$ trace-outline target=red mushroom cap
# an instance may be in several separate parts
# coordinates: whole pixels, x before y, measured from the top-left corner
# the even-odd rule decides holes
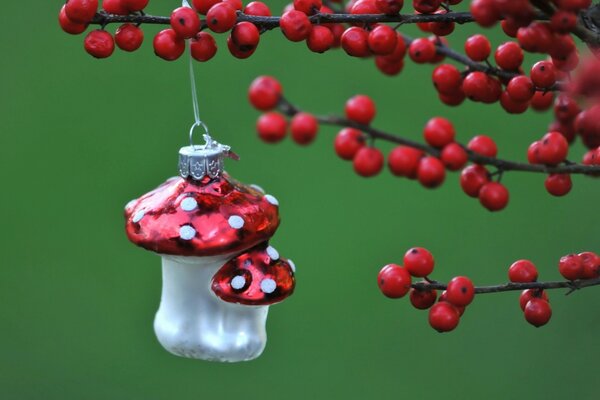
[[[229,261],[215,274],[212,280],[212,290],[218,297],[227,302],[248,305],[269,305],[282,301],[293,293],[295,287],[294,268],[293,263],[288,260],[281,259],[277,251],[265,242]]]
[[[200,180],[177,177],[171,178],[154,190],[129,203],[125,208],[126,232],[130,241],[146,249],[163,254],[187,256],[206,256],[233,253],[243,251],[269,239],[275,232],[279,224],[278,204],[275,198],[249,186],[244,185],[234,180],[225,173],[213,179],[207,176]]]

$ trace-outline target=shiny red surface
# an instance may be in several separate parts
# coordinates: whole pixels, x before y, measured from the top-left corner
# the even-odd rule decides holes
[[[266,251],[267,243],[263,243],[231,260],[222,267],[214,276],[212,282],[212,290],[218,297],[227,302],[249,305],[268,305],[282,301],[293,293],[295,286],[295,280],[293,271],[289,263],[284,259],[273,260]],[[266,279],[273,279],[277,285],[272,293],[266,293],[261,290],[261,282]],[[245,285],[237,290],[232,287],[232,280],[237,276],[242,276],[245,281]]]
[[[164,254],[188,256],[203,256],[224,254],[242,251],[269,239],[275,232],[279,224],[278,207],[269,203],[261,192],[233,180],[225,173],[222,177],[211,179],[207,177],[201,181],[176,177],[168,180],[157,188],[127,205],[125,211],[127,237],[134,243],[149,250]],[[197,232],[191,240],[180,239],[180,228],[185,225],[190,225]],[[193,211],[186,211],[181,208],[181,202],[189,196],[196,200],[197,206]],[[236,215],[242,217],[244,221],[243,227],[239,229],[232,228],[227,219]],[[143,212],[144,216],[137,222],[132,221],[138,212]]]

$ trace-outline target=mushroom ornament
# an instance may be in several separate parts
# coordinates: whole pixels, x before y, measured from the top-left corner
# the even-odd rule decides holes
[[[185,357],[215,361],[234,362],[254,359],[262,353],[266,344],[266,322],[269,305],[280,302],[293,293],[295,284],[293,263],[280,257],[277,251],[267,243],[279,226],[278,203],[274,196],[264,194],[260,188],[239,183],[223,171],[223,158],[235,156],[228,147],[220,144],[205,136],[206,144],[201,146],[188,146],[181,149],[179,155],[179,177],[170,178],[156,189],[127,204],[125,211],[127,237],[134,243],[161,256],[163,285],[160,305],[154,321],[154,330],[161,345],[171,353]]]

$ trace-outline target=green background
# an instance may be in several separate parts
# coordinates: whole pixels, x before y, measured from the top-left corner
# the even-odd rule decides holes
[[[518,292],[477,297],[454,333],[438,334],[427,325],[427,313],[412,309],[408,301],[385,299],[376,288],[376,274],[384,263],[401,262],[404,251],[415,244],[429,248],[436,257],[435,279],[444,280],[463,273],[480,285],[505,282],[507,268],[514,259],[530,258],[538,265],[542,280],[560,279],[556,266],[560,255],[586,250],[598,251],[597,181],[574,176],[574,190],[565,198],[552,198],[543,190],[543,175],[508,173],[504,179],[512,194],[508,209],[492,215],[460,191],[457,174],[450,174],[443,188],[426,191],[415,182],[393,178],[387,171],[372,179],[359,178],[331,149],[335,128],[323,127],[314,145],[303,149],[288,140],[277,146],[259,142],[253,129],[258,113],[247,104],[246,89],[254,77],[263,73],[279,77],[289,98],[303,108],[318,113],[341,112],[346,99],[357,92],[371,95],[378,104],[376,126],[420,141],[422,125],[434,114],[453,119],[461,142],[476,134],[490,134],[497,140],[502,158],[524,160],[528,144],[543,135],[551,116],[531,113],[510,117],[496,105],[466,104],[458,109],[440,105],[430,84],[431,67],[408,63],[400,76],[391,79],[378,73],[371,60],[356,60],[338,51],[320,55],[310,53],[304,44],[287,42],[277,30],[264,35],[257,53],[248,60],[233,59],[222,44],[216,58],[196,68],[202,116],[218,139],[233,146],[243,160],[228,163],[228,172],[243,182],[260,184],[279,199],[283,222],[272,243],[298,266],[296,295],[272,308],[268,322],[269,343],[257,361],[230,365],[176,358],[162,349],[154,337],[152,322],[160,298],[160,258],[128,243],[123,230],[122,206],[176,173],[177,153],[193,120],[186,58],[169,64],[153,56],[150,40],[159,27],[146,27],[146,44],[134,55],[117,51],[109,60],[94,60],[82,50],[83,36],[66,36],[55,23],[61,1],[2,2],[1,76],[2,226],[0,285],[0,399],[173,399],[436,398],[597,398],[600,314],[597,307],[600,291],[593,288],[565,297],[561,291],[550,294],[554,315],[549,325],[537,330],[525,322],[518,305]],[[177,6],[178,1],[151,1],[148,12],[164,15]],[[474,28],[465,26],[449,39],[458,49]],[[578,144],[571,149],[571,159],[579,160],[584,149]],[[274,10],[281,10],[284,2],[268,2]],[[497,29],[490,32],[496,45],[501,39]]]

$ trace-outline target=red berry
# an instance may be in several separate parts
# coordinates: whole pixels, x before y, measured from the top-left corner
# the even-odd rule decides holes
[[[263,111],[267,111],[276,107],[281,97],[282,91],[282,87],[278,80],[270,76],[259,76],[250,85],[248,93],[248,98],[251,104],[257,109]]]
[[[497,154],[497,147],[493,139],[487,136],[483,135],[479,135],[472,138],[467,145],[468,149],[478,154],[488,157],[495,157]]]
[[[505,70],[512,70],[510,71],[518,70],[522,63],[524,58],[523,52],[521,48],[517,43],[513,42],[506,42],[498,47],[495,53],[495,61],[499,67]]]
[[[419,247],[415,247],[410,249],[405,253],[404,258],[404,265],[406,269],[412,276],[419,277],[425,277],[431,274],[434,268],[434,259],[431,253],[427,249]]]
[[[475,291],[474,286],[470,279],[463,276],[454,277],[448,284],[446,291],[446,301],[454,305],[459,306],[465,306],[469,305],[472,301],[475,295]]]
[[[260,116],[257,122],[256,127],[259,137],[264,141],[268,143],[276,143],[284,139],[287,132],[287,122],[284,116],[276,112],[268,112]]]
[[[348,55],[356,57],[365,57],[371,54],[368,44],[368,36],[367,32],[363,29],[359,27],[350,27],[343,32],[341,39],[341,45],[342,47]]]
[[[540,289],[525,289],[521,294],[519,300],[520,308],[524,311],[527,304],[531,299],[536,298],[540,298],[547,302],[549,301],[548,297],[546,292]]]
[[[341,158],[345,160],[352,160],[355,156],[358,151],[364,146],[365,140],[361,132],[355,129],[351,128],[344,128],[337,134],[334,143],[334,148],[337,155]]]
[[[192,39],[190,46],[191,55],[194,59],[198,61],[203,62],[207,61],[214,57],[217,51],[217,48],[215,40],[211,34],[206,32],[199,32],[196,37]]]
[[[109,57],[113,53],[115,44],[113,38],[111,34],[103,30],[95,30],[90,32],[89,32],[84,41],[84,47],[87,52],[94,57],[100,59]]]
[[[450,64],[443,64],[436,67],[433,72],[432,77],[434,85],[438,92],[447,95],[451,95],[461,90],[462,81],[462,77],[460,71],[454,66]]]
[[[394,15],[399,13],[403,6],[405,0],[375,0],[375,4],[381,13],[389,15]]]
[[[136,50],[142,45],[144,37],[143,31],[137,26],[132,24],[127,23],[120,26],[117,30],[115,34],[115,42],[119,48],[125,51],[131,52]]]
[[[511,282],[518,282],[523,283],[530,282],[534,282],[537,280],[538,274],[537,270],[535,266],[531,261],[527,260],[518,260],[511,265],[508,271],[508,277]]]
[[[245,21],[236,24],[232,29],[231,34],[231,40],[234,45],[238,49],[243,52],[249,52],[253,53],[258,45],[260,38],[260,34],[258,28],[254,24],[250,22]]]
[[[460,179],[460,183],[461,187],[466,194],[471,197],[478,197],[481,189],[484,185],[490,181],[489,173],[486,168],[480,165],[471,165],[463,169],[461,173]]]
[[[280,24],[281,30],[288,40],[295,42],[298,42],[306,39],[309,35],[312,29],[312,25],[305,13],[295,10],[290,10],[283,14],[280,19]]]
[[[411,288],[411,275],[403,268],[395,264],[388,264],[381,269],[378,275],[378,285],[381,291],[386,297],[393,298],[400,298],[406,295]]]
[[[537,160],[541,163],[549,165],[555,165],[564,161],[568,153],[569,144],[563,135],[559,132],[549,132],[541,139],[539,147],[537,150]]]
[[[581,110],[575,99],[569,95],[562,92],[554,101],[554,113],[557,119],[562,122],[567,123],[572,121],[578,115]]]
[[[436,302],[437,296],[437,291],[433,289],[429,290],[423,290],[411,289],[409,294],[409,298],[412,305],[416,308],[422,310],[430,308]]]
[[[376,66],[383,74],[391,76],[395,76],[401,72],[404,66],[404,61],[402,60],[394,61],[390,61],[387,57],[389,56],[375,56],[375,62]]]
[[[124,5],[122,0],[102,0],[102,7],[107,13],[119,15],[128,15],[131,11]]]
[[[540,163],[538,155],[539,149],[541,145],[541,141],[534,141],[528,148],[527,154],[528,162],[531,164],[536,164]]]
[[[434,147],[441,148],[454,141],[455,133],[455,129],[450,121],[441,117],[434,117],[429,120],[425,126],[423,134],[428,144]]]
[[[430,14],[435,12],[440,6],[443,0],[413,0],[413,8],[419,13],[426,14]]]
[[[223,2],[228,4],[237,11],[242,11],[243,5],[242,0],[222,0]]]
[[[295,115],[291,120],[290,127],[292,139],[297,143],[301,145],[306,145],[312,142],[315,138],[319,128],[317,119],[313,115],[308,113],[300,112]]]
[[[438,158],[431,156],[427,156],[420,159],[417,171],[417,177],[419,181],[424,187],[429,188],[434,188],[438,187],[442,184],[445,179],[445,168],[442,162]]]
[[[462,169],[468,161],[468,156],[467,152],[463,148],[463,147],[456,143],[450,143],[443,148],[440,158],[446,167],[447,168],[452,171],[456,171]]]
[[[80,23],[74,22],[67,17],[65,10],[66,5],[63,5],[59,14],[59,23],[63,31],[67,33],[75,35],[79,34],[83,32],[87,29],[87,23]]]
[[[386,25],[377,25],[368,35],[368,44],[369,48],[374,54],[381,55],[388,55],[392,53],[396,49],[397,41],[397,33],[390,26]]]
[[[417,38],[410,43],[408,52],[410,57],[414,62],[419,63],[427,63],[432,61],[436,55],[436,48],[433,42],[426,38]]]
[[[365,95],[355,95],[346,102],[345,107],[345,113],[347,118],[360,124],[368,125],[372,121],[376,114],[376,109],[375,104],[371,98]]]
[[[66,15],[72,22],[84,24],[89,23],[94,17],[96,13],[98,6],[98,0],[68,0],[65,5],[65,11]]]
[[[550,48],[552,44],[553,36],[552,32],[546,24],[534,22],[527,26],[519,28],[517,35],[517,39],[521,47],[528,52],[546,53]]]
[[[566,279],[571,280],[575,280],[581,278],[583,274],[583,263],[581,259],[578,254],[571,254],[561,257],[558,268],[561,275]]]
[[[350,14],[377,14],[379,11],[375,4],[374,0],[357,0],[349,3],[350,7]]]
[[[549,303],[539,298],[532,298],[525,306],[524,314],[527,321],[531,324],[537,327],[543,326],[550,320],[552,313]]]
[[[439,332],[449,332],[456,328],[459,322],[460,317],[459,312],[451,303],[441,301],[435,304],[430,308],[429,315],[429,322],[430,326]]]
[[[199,30],[201,22],[196,11],[188,7],[179,7],[173,11],[170,17],[170,22],[172,29],[176,32],[179,37],[186,39],[194,37]]]
[[[592,252],[583,252],[578,254],[579,258],[580,258],[583,265],[583,270],[581,275],[581,279],[594,279],[600,277],[600,257],[596,254]]]
[[[445,93],[439,93],[438,96],[441,101],[445,104],[449,106],[457,106],[461,104],[463,104],[462,103],[466,97],[464,93],[460,89],[456,91],[457,92],[447,94]]]
[[[429,28],[433,35],[438,36],[436,37],[441,37],[449,35],[454,31],[455,27],[455,23],[450,21],[444,22],[429,22]],[[444,14],[448,12],[445,10],[439,10],[434,13],[437,14]]]
[[[182,55],[185,50],[185,41],[177,35],[173,29],[166,29],[161,31],[154,37],[153,46],[156,55],[168,61],[172,61],[178,59]]]
[[[534,110],[539,111],[545,111],[551,107],[554,99],[554,93],[550,92],[545,93],[540,91],[536,91],[531,101],[531,106]]]
[[[490,211],[498,211],[504,209],[508,203],[509,199],[509,193],[505,186],[500,183],[496,182],[489,182],[482,186],[479,192],[479,199],[481,204]]]
[[[551,195],[556,196],[563,196],[569,193],[572,187],[572,183],[571,178],[569,174],[550,174],[545,181],[545,188]]]
[[[294,9],[302,12],[308,15],[312,15],[318,12],[322,6],[322,0],[294,0],[293,3]]]
[[[577,15],[573,12],[558,10],[552,15],[550,23],[552,29],[556,32],[563,33],[567,33],[571,31],[575,27],[577,23]]]
[[[206,15],[206,21],[208,28],[215,32],[220,33],[227,32],[235,25],[237,17],[236,16],[236,10],[227,3],[221,2],[223,3],[218,3],[211,7]]]
[[[192,3],[197,12],[201,14],[206,15],[212,6],[216,5],[216,4],[221,2],[221,0],[192,0]]]
[[[532,82],[539,88],[550,88],[556,81],[556,74],[554,66],[551,61],[539,61],[531,68],[531,72],[530,74]]]
[[[491,50],[491,45],[487,37],[481,34],[477,34],[468,38],[465,44],[465,51],[468,57],[475,61],[481,62],[486,60],[490,56]]]
[[[389,153],[388,160],[388,166],[390,170],[394,175],[407,177],[411,179],[415,179],[417,175],[417,171],[420,159],[423,157],[423,152],[415,148],[407,146],[397,146]]]
[[[495,4],[494,0],[472,0],[470,6],[470,10],[476,22],[480,25],[484,27],[489,27],[494,25],[500,18],[500,14]]]
[[[314,52],[322,53],[330,49],[334,45],[335,38],[331,30],[327,27],[319,25],[313,26],[313,28],[308,37],[306,42],[309,49]]]
[[[372,177],[380,173],[384,164],[384,157],[381,151],[374,147],[362,147],[357,152],[353,160],[354,169],[357,174],[364,177]]]
[[[150,0],[121,0],[121,2],[130,12],[134,12],[143,10],[147,5],[149,1]]]
[[[530,100],[534,95],[535,91],[535,87],[533,83],[530,78],[524,75],[520,75],[516,77],[511,79],[508,84],[506,89],[508,94],[514,101],[519,102],[526,102]]]
[[[461,87],[466,96],[473,101],[478,101],[486,103],[493,103],[499,99],[502,91],[500,82],[496,79],[491,77],[484,73],[479,71],[475,71],[468,74],[464,79]]]
[[[502,92],[500,99],[500,103],[504,110],[511,114],[519,114],[524,113],[528,109],[529,105],[529,101],[522,102],[518,102],[511,98],[507,91]]]
[[[260,1],[254,1],[249,3],[245,6],[245,7],[243,12],[248,15],[259,16],[271,16],[271,12],[268,6],[264,3]]]
[[[507,36],[514,38],[516,38],[518,31],[519,27],[520,27],[516,20],[511,18],[508,18],[501,21],[501,25],[502,29]]]

